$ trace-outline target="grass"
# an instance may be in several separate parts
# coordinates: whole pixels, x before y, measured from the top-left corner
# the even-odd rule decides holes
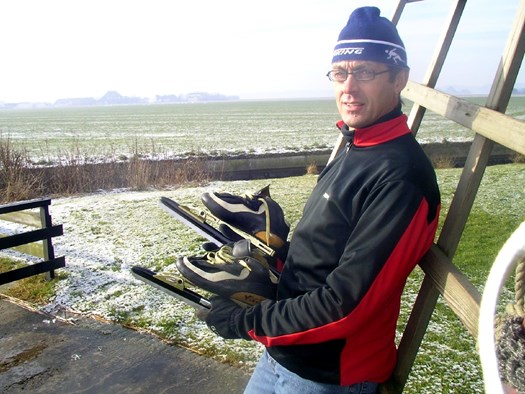
[[[431,386],[436,393],[457,393],[461,392],[476,393],[484,393],[480,373],[481,367],[476,350],[476,343],[453,312],[446,305],[441,297],[433,313],[432,319],[417,356],[406,387],[406,393],[416,393],[427,392]],[[498,215],[490,214],[476,207],[470,216],[454,259],[455,264],[464,272],[472,283],[481,291],[486,280],[488,272],[501,246],[519,224],[508,215]],[[413,274],[406,291],[415,296],[423,277],[422,271],[418,269]],[[408,318],[407,300],[405,300],[403,312],[399,322],[400,331]],[[513,292],[511,283],[507,283],[507,295]],[[501,303],[510,302],[508,298]]]
[[[55,272],[55,278],[51,280],[46,280],[45,274],[41,274],[29,277],[6,285],[5,289],[1,292],[8,296],[23,300],[30,303],[40,305],[45,305],[55,294],[55,286],[57,282],[65,277],[66,273],[60,270]],[[5,272],[20,268],[26,265],[24,262],[14,259],[0,256],[0,272]]]
[[[493,262],[502,245],[525,218],[525,166],[521,164],[493,166],[487,168],[455,255],[454,262],[477,288],[481,293]],[[416,359],[406,387],[406,392],[411,393],[429,392],[429,388],[438,393],[483,393],[481,367],[476,350],[475,340],[470,336],[459,320],[440,298]],[[442,196],[443,206],[440,223],[442,224],[446,213],[451,203],[461,170],[457,169],[442,169],[437,171]],[[423,276],[420,270],[416,270],[409,281],[406,290],[406,297],[400,320],[400,327],[403,327],[408,315],[407,304],[411,305]],[[513,301],[513,285],[511,277],[507,283],[500,301],[502,305]]]
[[[481,291],[494,258],[506,239],[524,218],[525,206],[525,163],[488,167],[453,261]],[[102,311],[105,301],[109,305],[106,315],[118,323],[147,329],[176,344],[235,365],[246,365],[249,369],[258,354],[253,342],[217,341],[209,337],[201,325],[195,321],[190,308],[164,298],[160,305],[167,310],[172,303],[178,314],[185,312],[186,319],[174,318],[170,311],[159,318],[158,304],[153,299],[159,291],[146,289],[140,305],[123,302],[130,294],[109,281],[105,286],[94,291],[96,297],[86,293],[78,293],[78,299],[87,299],[84,313],[93,310]],[[439,392],[444,393],[483,393],[481,370],[474,341],[453,313],[440,298],[406,386],[405,393]],[[146,250],[145,260],[140,262],[160,272],[173,266],[173,251],[190,255],[198,252],[200,243],[191,232],[166,215],[158,214],[153,202],[133,198],[122,200],[113,206],[119,208],[114,213],[115,217],[126,216],[126,221],[141,221],[139,238],[129,238],[131,229],[126,228],[115,247],[130,248],[139,247]],[[271,183],[273,196],[282,206],[293,228],[299,219],[309,191],[314,187],[316,176],[306,175],[301,177],[239,182],[223,182],[213,185],[233,193],[256,189]],[[103,238],[118,231],[121,225],[98,213],[98,204],[105,205],[112,201],[98,195],[89,209],[78,207],[67,220],[77,222],[85,231],[79,236]],[[461,169],[438,169],[437,173],[443,199],[441,225],[451,202],[461,173]],[[422,272],[417,268],[407,282],[399,323],[400,331],[406,321],[422,280]],[[178,190],[176,195],[183,202],[197,201],[203,188],[190,188]],[[103,269],[118,272],[125,269],[125,258],[116,251],[115,256]],[[170,235],[161,245],[148,235],[159,232]],[[99,273],[101,268],[92,268],[81,272],[85,276]],[[144,212],[150,212],[151,221],[140,219]],[[64,290],[70,293],[79,291],[72,287]],[[508,294],[514,293],[509,285]]]
[[[482,286],[486,279],[487,273],[496,257],[497,253],[503,244],[520,224],[515,217],[503,213],[496,215],[488,213],[482,210],[475,210],[469,217],[461,242],[456,253],[456,260],[459,267],[469,278],[478,287]],[[493,228],[495,231],[487,231],[487,228]]]

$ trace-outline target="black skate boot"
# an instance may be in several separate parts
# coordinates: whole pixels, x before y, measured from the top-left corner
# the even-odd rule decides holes
[[[265,299],[275,299],[277,287],[278,277],[270,268],[262,256],[251,257],[253,256],[234,257],[232,245],[225,245],[215,252],[209,252],[205,256],[185,257],[179,257],[176,263],[177,268],[182,276],[192,284],[204,290],[251,305],[258,303]]]
[[[252,194],[238,195],[233,195],[229,193],[210,192],[202,194],[202,202],[210,211],[215,216],[226,223],[260,239],[275,250],[281,249],[285,246],[290,228],[289,224],[286,222],[282,208],[270,197],[269,186],[266,187]]]

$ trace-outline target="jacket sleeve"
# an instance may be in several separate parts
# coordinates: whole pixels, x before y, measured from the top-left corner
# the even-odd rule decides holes
[[[240,331],[267,346],[317,343],[352,336],[352,330],[363,329],[362,323],[383,309],[385,304],[399,298],[408,275],[431,245],[437,225],[437,218],[428,221],[429,206],[421,191],[410,182],[399,181],[386,183],[370,194],[363,205],[362,211],[347,241],[337,267],[329,273],[324,284],[296,297],[275,301],[267,300],[238,314],[235,319]]]

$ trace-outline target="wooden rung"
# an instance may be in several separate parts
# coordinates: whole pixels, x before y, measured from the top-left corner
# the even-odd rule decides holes
[[[56,225],[51,227],[45,228],[18,234],[11,235],[8,237],[0,238],[0,250],[9,248],[33,242],[51,238],[54,237],[59,236],[63,234],[63,229],[62,225]]]
[[[60,268],[65,267],[65,256],[60,256],[62,257],[55,258],[51,260],[33,264],[20,268],[6,272],[0,274],[0,285],[1,285],[32,276],[43,273],[50,272],[56,269]]]
[[[35,208],[48,207],[51,203],[51,199],[36,199],[34,200],[25,201],[10,203],[11,204],[0,205],[0,214],[2,214],[19,211],[31,209]]]
[[[33,256],[40,258],[46,258],[44,251],[44,246],[43,241],[37,241],[13,247],[9,249],[28,255]],[[8,237],[11,234],[0,234],[0,238]]]
[[[521,154],[525,154],[525,121],[518,120],[496,111],[477,105],[466,100],[455,97],[427,87],[412,81],[409,81],[404,91],[402,92],[403,96],[412,101],[416,102],[430,110],[472,130],[477,133],[508,148],[512,149]]]
[[[439,291],[449,306],[462,322],[473,337],[477,337],[478,330],[479,308],[481,300],[481,295],[477,289],[468,279],[448,258],[435,244],[419,264],[425,273],[432,281],[437,290]]]

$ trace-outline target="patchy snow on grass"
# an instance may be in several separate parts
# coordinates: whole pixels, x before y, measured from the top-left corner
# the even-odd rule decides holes
[[[193,309],[182,302],[134,278],[130,271],[131,266],[139,265],[158,271],[175,272],[174,262],[177,256],[198,254],[201,239],[158,206],[160,196],[167,196],[180,202],[197,203],[204,189],[196,187],[167,191],[102,193],[79,197],[53,199],[52,212],[54,222],[64,224],[64,235],[55,240],[55,254],[66,256],[65,278],[59,281],[56,287],[56,295],[50,304],[44,308],[48,312],[59,314],[62,309],[97,316],[113,321],[141,327],[155,332],[179,345],[222,358],[220,349],[228,345],[231,349],[227,354],[234,353],[239,364],[250,365],[257,360],[262,348],[256,343],[243,341],[225,341],[209,331],[204,323],[195,318]]]
[[[56,296],[43,309],[60,317],[71,311],[91,316],[98,316],[120,324],[127,324],[154,332],[176,344],[247,369],[252,369],[262,351],[261,345],[248,341],[225,340],[212,333],[204,323],[195,318],[193,309],[182,302],[136,279],[131,275],[130,268],[136,264],[160,272],[177,272],[174,263],[177,256],[202,253],[200,246],[204,240],[159,207],[159,197],[165,196],[186,204],[200,205],[200,197],[205,191],[220,190],[236,193],[256,190],[271,182],[272,196],[282,206],[293,229],[301,214],[305,201],[316,181],[316,176],[308,175],[301,177],[266,180],[226,182],[215,182],[206,186],[180,188],[171,190],[136,192],[123,190],[82,196],[53,199],[51,210],[54,223],[64,225],[64,235],[55,239],[55,254],[66,256],[66,268],[57,271],[63,273],[56,286]],[[453,314],[440,301],[431,321],[405,389],[408,393],[429,392],[482,392],[482,375],[474,341]],[[489,167],[485,175],[474,209],[482,209],[492,214],[509,210],[523,219],[525,195],[525,165]],[[418,292],[422,277],[421,270],[417,269],[408,280],[403,299],[399,328],[402,330]],[[437,170],[443,197],[443,210],[448,209],[460,174],[459,169]]]

